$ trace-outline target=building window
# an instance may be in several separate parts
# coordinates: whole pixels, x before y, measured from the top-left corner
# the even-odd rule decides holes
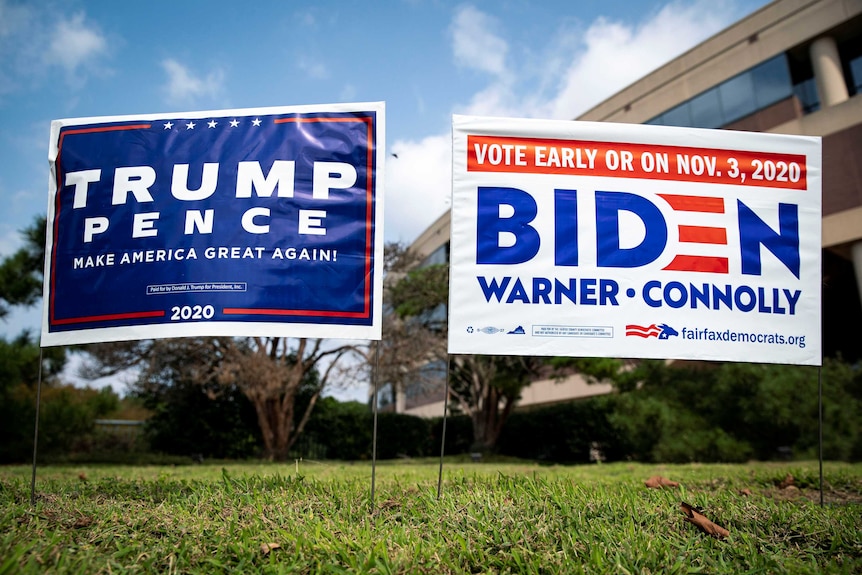
[[[851,89],[851,94],[857,94],[862,93],[862,55],[849,62],[850,78],[852,84]]]
[[[663,124],[671,126],[691,127],[691,119],[688,102],[683,104],[669,110],[663,114]]]
[[[719,92],[725,123],[732,122],[750,114],[756,110],[755,96],[753,79],[750,73],[745,73],[730,79],[719,86]]]
[[[446,264],[449,260],[449,243],[447,242],[436,249],[428,256],[423,261],[420,267],[425,267],[438,264]]]
[[[724,126],[791,96],[793,90],[787,58],[783,53],[706,91],[646,122],[648,124],[686,127],[717,128]]]
[[[394,389],[392,383],[386,383],[379,388],[377,392],[377,404],[378,408],[385,408],[395,403],[394,398]]]
[[[786,57],[782,54],[767,61],[750,70],[754,86],[754,92],[757,109],[762,109],[789,97],[792,95],[792,86],[789,69]]]
[[[691,126],[700,128],[718,128],[724,124],[718,89],[711,89],[690,100],[689,104],[691,119]]]
[[[816,111],[820,109],[820,104],[815,81],[813,77],[794,85],[794,93],[801,105],[804,114],[808,114]]]
[[[444,384],[446,380],[446,362],[438,360],[424,364],[420,369],[420,379],[411,383],[406,386],[405,393],[406,398],[411,400],[430,396]]]

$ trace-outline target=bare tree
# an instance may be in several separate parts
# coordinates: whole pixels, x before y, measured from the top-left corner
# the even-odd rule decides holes
[[[266,456],[271,459],[286,460],[289,451],[305,427],[317,401],[339,365],[339,360],[356,349],[350,344],[327,349],[323,342],[327,340],[298,338],[293,346],[288,338],[268,337],[256,337],[243,340],[234,340],[219,369],[217,377],[220,383],[236,385],[251,402],[255,409],[264,444]],[[295,419],[296,396],[308,374],[316,370],[319,375],[308,404],[296,424]]]
[[[449,360],[446,347],[448,328],[446,306],[448,299],[448,265],[415,266],[415,262],[409,260],[400,266],[399,273],[386,289],[396,319],[389,318],[390,325],[403,328],[384,330],[383,348],[395,351],[388,363],[403,370],[404,379],[400,380],[390,371],[389,379],[399,382],[422,382],[423,367],[430,363],[451,361],[450,378],[450,393],[460,410],[471,417],[474,439],[474,449],[484,451],[493,449],[506,420],[520,396],[521,391],[535,378],[545,360],[529,357],[462,355],[454,356]]]
[[[376,369],[376,382],[382,386],[390,385],[396,397],[403,395],[408,387],[421,391],[429,391],[441,383],[439,375],[425,367],[446,361],[445,314],[442,322],[429,322],[413,316],[418,310],[409,309],[410,313],[401,313],[388,307],[384,312],[382,320],[382,339],[356,348],[364,360],[365,372],[373,382]],[[420,299],[419,295],[392,297],[394,293],[408,284],[402,282],[418,264],[419,257],[402,244],[389,242],[384,249],[384,298],[387,304],[402,305]],[[441,282],[423,282],[423,288],[439,289]],[[423,302],[428,299],[439,299],[440,293],[421,295]]]
[[[140,370],[139,381],[145,386],[147,380],[157,381],[174,375],[166,366],[176,369],[178,356],[184,376],[202,387],[213,397],[227,386],[234,386],[246,396],[254,407],[264,444],[265,456],[270,459],[283,460],[303,430],[320,395],[338,371],[341,359],[355,350],[354,345],[326,346],[327,340],[299,338],[294,339],[275,337],[250,337],[246,338],[191,338],[100,344],[87,348],[90,358],[81,373],[87,378],[103,377],[131,368]],[[310,399],[302,414],[295,413],[297,396],[301,389],[310,393]]]
[[[407,388],[424,392],[433,390],[441,381],[438,373],[427,369],[430,364],[445,362],[446,354],[446,340],[422,323],[411,318],[402,318],[392,312],[384,315],[382,322],[382,339],[356,348],[357,353],[362,357],[368,379],[372,381],[376,369],[376,380],[379,386],[390,385],[396,397],[405,393]],[[377,355],[379,349],[379,359]]]
[[[464,413],[470,416],[473,429],[473,451],[491,451],[496,444],[504,424],[519,398],[522,390],[538,375],[545,361],[531,357],[511,356],[457,355],[451,358],[452,366],[450,372],[450,393]]]

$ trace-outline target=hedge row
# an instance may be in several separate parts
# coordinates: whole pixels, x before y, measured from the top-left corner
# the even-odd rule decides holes
[[[614,434],[607,417],[611,408],[609,402],[597,398],[579,402],[563,404],[536,410],[512,413],[506,423],[497,446],[497,453],[521,458],[566,463],[589,462],[591,447],[601,447],[606,457],[618,458],[616,446],[623,444]],[[295,446],[294,456],[315,459],[361,460],[371,458],[373,423],[373,415],[365,409],[347,408],[323,408],[313,416],[304,434]],[[443,418],[425,419],[404,414],[380,413],[378,417],[377,458],[384,459],[436,456],[440,454]],[[467,454],[473,441],[471,420],[466,415],[447,417],[445,432],[445,455]]]

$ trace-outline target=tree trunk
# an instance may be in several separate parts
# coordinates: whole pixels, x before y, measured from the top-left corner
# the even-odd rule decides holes
[[[264,455],[267,459],[272,460],[275,454],[275,436],[269,415],[268,404],[266,399],[257,395],[248,395],[255,409],[257,419],[264,445]]]
[[[276,439],[273,457],[274,461],[283,461],[287,459],[291,442],[292,428],[292,409],[284,409],[285,403],[289,401],[292,408],[292,398],[283,398],[281,402],[273,402],[274,406],[273,413],[275,420]]]
[[[479,406],[472,414],[474,438],[472,450],[485,453],[492,451],[495,446],[495,439],[493,436],[494,423],[497,409],[496,390],[487,385]]]
[[[290,449],[296,441],[300,434],[303,432],[322,390],[318,388],[318,391],[312,396],[300,422],[296,427],[295,432],[293,433],[288,445],[288,449]]]
[[[485,453],[494,451],[504,424],[514,406],[515,401],[512,397],[501,394],[500,390],[489,386],[484,395],[482,408],[472,410],[470,414],[473,426],[473,441],[472,450]],[[504,404],[501,410],[500,406],[501,400]]]

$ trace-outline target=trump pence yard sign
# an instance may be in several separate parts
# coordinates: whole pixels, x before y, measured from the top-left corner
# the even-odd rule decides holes
[[[453,174],[449,352],[464,353],[702,359],[820,365],[821,142],[820,138],[620,124],[502,119],[455,116],[453,124]]]
[[[373,103],[196,112],[192,113],[60,120],[52,122],[49,158],[51,170],[48,216],[42,346],[115,340],[204,335],[251,335],[380,338],[382,233],[383,103]]]

